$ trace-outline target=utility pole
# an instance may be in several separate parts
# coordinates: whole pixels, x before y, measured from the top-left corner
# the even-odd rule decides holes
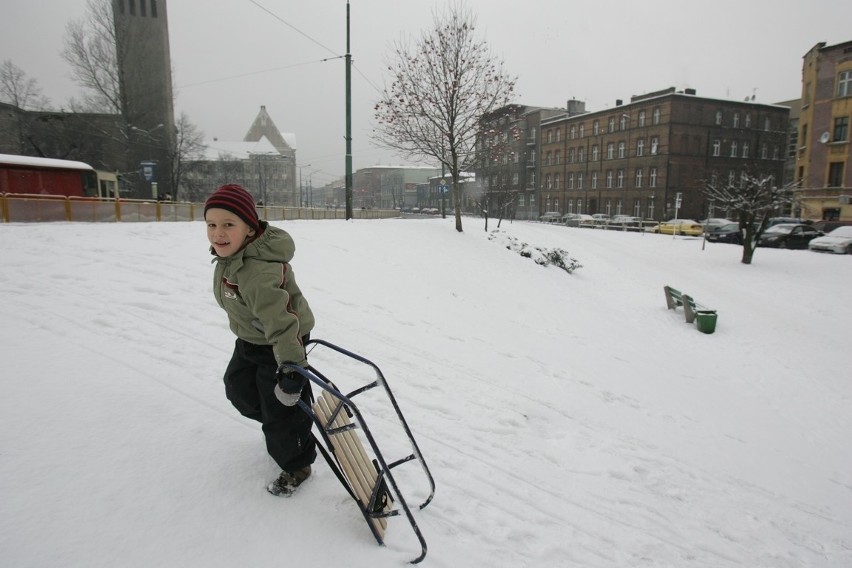
[[[352,149],[351,126],[351,64],[350,41],[350,4],[347,0],[346,13],[346,45],[345,64],[346,114],[346,132],[345,136],[346,144],[345,167],[345,218],[348,220],[353,217],[352,200]]]

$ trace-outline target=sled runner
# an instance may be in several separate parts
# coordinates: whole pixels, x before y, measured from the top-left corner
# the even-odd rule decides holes
[[[299,405],[312,419],[320,432],[321,441],[317,439],[317,446],[343,486],[356,502],[377,542],[383,546],[388,517],[404,514],[421,546],[421,553],[411,563],[418,563],[426,557],[427,546],[411,511],[395,480],[392,469],[410,461],[420,462],[429,484],[429,495],[418,508],[425,508],[434,497],[435,483],[418,447],[381,370],[369,360],[324,340],[312,339],[306,343],[306,350],[320,345],[334,353],[368,366],[375,372],[375,379],[347,393],[340,392],[336,385],[314,367],[301,368],[293,365],[282,364],[278,371],[299,373],[322,391],[311,406],[300,400]],[[411,453],[389,463],[378,446],[362,414],[354,402],[353,398],[380,386],[394,410],[411,448]]]

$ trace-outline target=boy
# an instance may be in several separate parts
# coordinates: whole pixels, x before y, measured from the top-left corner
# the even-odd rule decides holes
[[[208,237],[215,264],[213,288],[216,301],[227,313],[231,330],[237,337],[234,351],[224,375],[226,396],[241,414],[262,423],[268,453],[282,469],[280,476],[267,486],[267,490],[275,496],[289,496],[311,473],[311,465],[316,457],[315,443],[310,431],[312,424],[310,417],[296,405],[300,399],[310,404],[311,386],[298,374],[286,374],[277,382],[275,373],[282,362],[305,367],[307,363],[304,346],[314,325],[314,317],[295,280],[290,263],[295,251],[294,241],[286,231],[259,220],[252,195],[239,185],[229,184],[217,188],[206,201],[204,212]]]

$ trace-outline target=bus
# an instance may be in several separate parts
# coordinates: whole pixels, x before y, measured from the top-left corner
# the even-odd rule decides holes
[[[50,195],[73,197],[109,197],[109,182],[115,179],[114,174],[107,174],[103,184],[100,183],[98,172],[88,164],[76,161],[5,154],[0,154],[0,193]]]

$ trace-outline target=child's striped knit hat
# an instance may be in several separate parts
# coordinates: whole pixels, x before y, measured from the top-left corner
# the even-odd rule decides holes
[[[227,210],[237,215],[251,227],[258,231],[260,227],[260,222],[257,213],[254,200],[251,194],[245,189],[239,185],[235,184],[227,184],[219,187],[209,196],[205,204],[204,212],[206,217],[207,210],[211,208],[218,208]]]

